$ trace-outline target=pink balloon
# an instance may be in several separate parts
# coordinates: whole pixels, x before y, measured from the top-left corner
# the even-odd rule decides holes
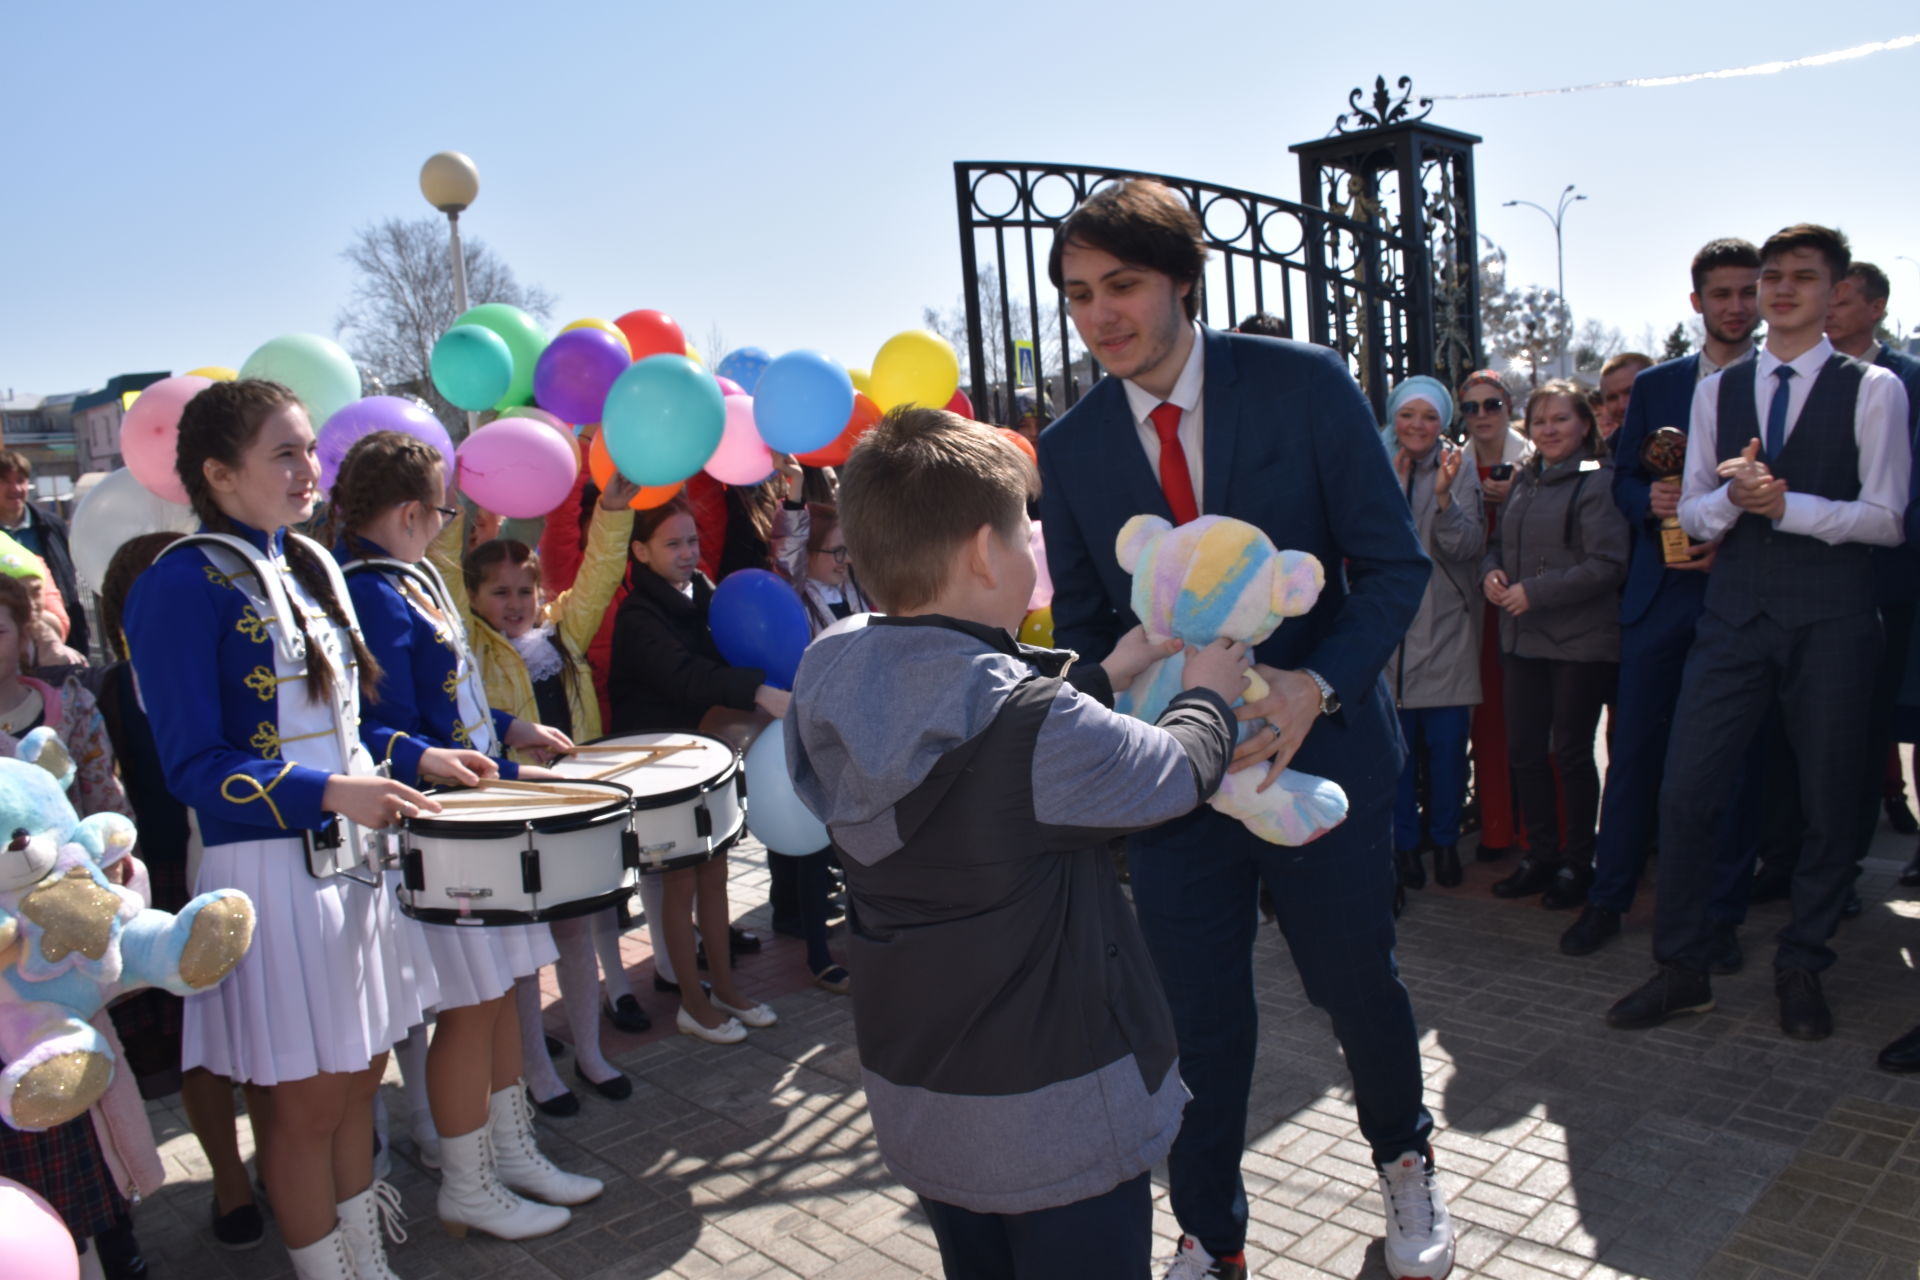
[[[746,390],[738,383],[731,378],[715,375],[715,380],[721,388],[723,396],[747,395]]]
[[[1054,592],[1048,565],[1041,522],[1036,520],[1030,525],[1030,545],[1037,569],[1035,585],[1029,601],[1028,612],[1032,612],[1050,605]]]
[[[16,1181],[0,1177],[0,1258],[4,1258],[4,1275],[30,1277],[36,1280],[76,1280],[80,1271],[74,1240],[59,1216],[42,1196]]]
[[[513,411],[512,416],[525,418],[545,423],[558,431],[569,444],[579,448],[575,433],[572,427],[550,412],[534,406],[520,406]]]
[[[772,455],[760,438],[754,422],[752,397],[742,394],[725,396],[725,423],[721,443],[704,468],[709,475],[725,484],[739,486],[757,484],[775,470]]]
[[[178,424],[186,403],[213,382],[208,378],[195,375],[181,375],[160,380],[145,388],[126,412],[121,425],[121,452],[126,465],[143,487],[156,496],[183,506],[190,500],[176,470]]]
[[[569,497],[578,472],[579,454],[575,443],[563,437],[548,424],[525,417],[508,417],[475,430],[457,449],[460,490],[485,509],[513,518],[534,518],[546,515]]]

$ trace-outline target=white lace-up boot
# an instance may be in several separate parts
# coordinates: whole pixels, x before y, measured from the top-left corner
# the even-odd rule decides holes
[[[568,1208],[530,1202],[513,1193],[502,1183],[496,1170],[487,1125],[464,1135],[441,1137],[442,1180],[436,1209],[449,1235],[463,1238],[471,1227],[503,1239],[516,1240],[546,1235],[565,1227],[571,1218]]]
[[[605,1186],[598,1178],[564,1172],[552,1163],[538,1148],[531,1112],[522,1089],[517,1084],[491,1094],[489,1101],[489,1133],[501,1182],[514,1191],[554,1205],[579,1205],[599,1197]]]
[[[288,1250],[297,1280],[357,1280],[356,1270],[348,1252],[344,1231],[338,1224],[333,1230],[313,1244]]]
[[[403,1217],[400,1192],[390,1184],[377,1178],[365,1191],[337,1205],[340,1227],[359,1280],[401,1280],[387,1265],[383,1236],[391,1239],[396,1245],[406,1242],[407,1234],[401,1224]]]

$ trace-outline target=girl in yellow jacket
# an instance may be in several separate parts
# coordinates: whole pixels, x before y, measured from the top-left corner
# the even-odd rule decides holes
[[[437,543],[432,554],[469,622],[468,629],[489,706],[561,730],[580,743],[602,736],[599,707],[585,653],[610,605],[625,568],[637,488],[616,475],[595,510],[575,585],[549,601],[542,598],[538,555],[524,542],[494,538],[473,548],[455,573],[452,561],[461,544],[455,534]],[[619,1100],[631,1095],[631,1082],[602,1056],[599,1035],[600,963],[604,963],[609,1013],[621,1030],[642,1031],[651,1023],[627,982],[619,957],[619,931],[614,909],[551,923],[559,958],[556,968],[574,1047],[577,1078],[608,1098]],[[580,1103],[555,1073],[545,1046],[538,981],[530,978],[517,983],[527,1081],[536,1106],[551,1116],[577,1113]],[[546,763],[529,755],[523,763]]]

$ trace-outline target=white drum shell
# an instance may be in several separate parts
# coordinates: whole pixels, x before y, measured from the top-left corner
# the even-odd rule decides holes
[[[662,757],[659,763],[638,765],[606,777],[634,791],[630,827],[638,847],[638,861],[641,871],[669,870],[697,864],[729,849],[745,828],[744,781],[737,753],[719,740],[688,733],[655,733],[610,737],[591,745],[646,747],[695,744],[700,750]],[[564,776],[581,779],[606,771],[612,763],[591,753],[560,760],[553,768]]]
[[[619,805],[602,813],[572,815],[545,825],[531,820],[510,831],[503,821],[474,822],[469,831],[444,816],[408,824],[402,835],[400,905],[404,914],[429,923],[484,926],[533,923],[591,913],[622,901],[637,885],[637,872],[630,851],[630,814],[622,788],[607,786]]]

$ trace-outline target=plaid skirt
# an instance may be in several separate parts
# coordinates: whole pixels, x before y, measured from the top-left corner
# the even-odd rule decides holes
[[[0,1124],[0,1175],[15,1180],[43,1196],[61,1216],[76,1241],[85,1241],[128,1215],[128,1204],[118,1189],[102,1153],[91,1117],[86,1115],[44,1132],[26,1133]]]

